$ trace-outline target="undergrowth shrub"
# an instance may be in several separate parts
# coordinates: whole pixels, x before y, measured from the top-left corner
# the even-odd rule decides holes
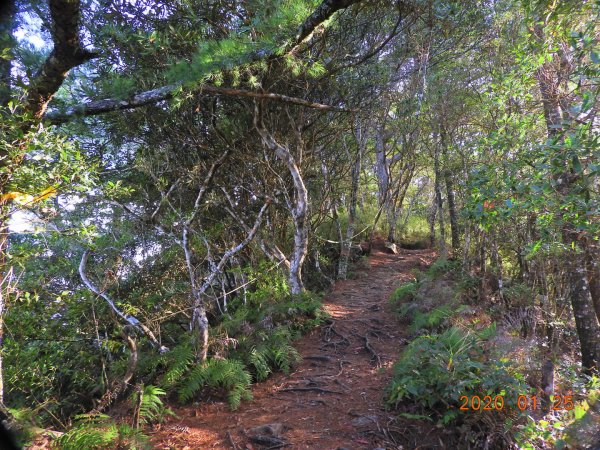
[[[288,327],[280,327],[270,333],[259,333],[258,337],[260,342],[249,351],[246,358],[248,366],[252,368],[257,380],[263,380],[267,378],[269,374],[275,370],[280,370],[288,374],[293,365],[297,364],[301,361],[301,357],[297,350],[291,345],[292,333]]]
[[[451,305],[445,304],[427,312],[423,312],[419,310],[415,310],[410,328],[413,333],[415,333],[423,329],[428,330],[432,330],[440,327],[456,312]]]
[[[157,386],[149,385],[142,385],[132,394],[131,399],[134,406],[134,426],[144,425],[152,423],[161,422],[168,416],[175,416],[174,412],[165,406],[162,401],[161,397],[166,395],[165,391]]]
[[[231,302],[229,313],[221,322],[212,328],[210,349],[213,356],[203,364],[197,365],[193,346],[191,342],[184,342],[172,348],[170,352],[162,356],[161,364],[164,371],[158,383],[167,390],[177,390],[180,400],[185,402],[204,391],[211,390],[226,396],[230,407],[237,410],[241,401],[251,399],[250,385],[253,380],[263,380],[276,371],[289,372],[293,366],[299,363],[302,358],[292,344],[307,330],[319,325],[327,316],[323,309],[319,297],[310,293],[302,294],[297,296],[271,297],[254,292],[246,304]]]
[[[124,423],[116,423],[110,419],[110,417],[102,414],[90,415],[80,415],[75,417],[76,422],[75,426],[58,438],[54,443],[54,448],[62,450],[135,450],[146,449],[150,448],[148,444],[148,437],[139,430],[133,428],[129,425]]]
[[[459,416],[460,397],[466,395],[502,395],[507,392],[514,393],[526,393],[527,389],[523,377],[511,370],[510,364],[504,361],[487,360],[484,350],[485,344],[495,333],[495,324],[478,332],[452,327],[440,334],[421,336],[410,343],[394,366],[392,380],[388,390],[388,406],[397,407],[404,402],[418,403],[424,411],[431,411],[437,414],[442,423],[449,424]],[[506,402],[508,406],[512,397],[507,395]]]
[[[441,258],[433,262],[427,270],[426,275],[431,279],[436,279],[441,277],[447,273],[455,270],[459,268],[459,263],[460,262]]]
[[[537,420],[532,417],[527,417],[526,423],[519,426],[516,440],[520,449],[531,450],[546,448],[550,445],[556,450],[569,449],[593,449],[600,448],[600,378],[592,374],[587,381],[577,380],[574,384],[574,392],[580,393],[574,397],[574,407],[570,410],[560,410]]]
[[[241,361],[224,359],[210,359],[204,363],[198,364],[187,374],[180,384],[178,393],[181,401],[188,401],[203,389],[210,388],[225,391],[230,408],[235,411],[240,405],[242,400],[251,400],[252,396],[250,389],[252,379],[251,375]]]
[[[405,283],[396,289],[392,294],[390,300],[393,304],[402,302],[402,303],[414,300],[417,294],[417,290],[419,285],[417,281],[411,281],[406,283]]]

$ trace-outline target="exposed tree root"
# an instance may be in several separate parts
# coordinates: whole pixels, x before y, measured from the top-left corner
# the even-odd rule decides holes
[[[297,391],[301,392],[310,391],[314,391],[322,393],[337,394],[343,394],[342,392],[325,389],[318,387],[293,387],[289,388],[281,389],[280,392],[288,392]]]
[[[381,367],[381,359],[380,357],[370,344],[370,342],[368,338],[369,333],[371,333],[371,331],[366,331],[364,338],[363,336],[364,342],[364,346],[367,351],[371,354],[371,362],[375,361],[377,366],[377,367]]]

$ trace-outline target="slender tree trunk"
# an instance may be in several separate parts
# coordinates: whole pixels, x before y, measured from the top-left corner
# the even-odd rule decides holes
[[[432,198],[432,202],[430,207],[428,216],[429,230],[429,239],[431,248],[435,247],[435,240],[436,236],[435,229],[435,224],[438,206],[435,190],[434,189],[434,194]]]
[[[460,248],[459,229],[458,223],[454,189],[453,184],[452,176],[450,170],[446,169],[444,172],[444,177],[446,188],[448,207],[449,216],[451,231],[451,245],[453,250],[456,251]]]
[[[453,251],[457,251],[460,247],[458,223],[452,175],[450,169],[446,168],[443,171],[443,176],[445,184],[448,204],[448,209],[451,232],[451,244]],[[446,131],[444,127],[440,126],[440,142],[442,149],[442,154],[447,161],[448,149],[448,145]]]
[[[585,246],[586,266],[590,289],[590,293],[598,320],[600,321],[600,252],[597,244],[594,244],[586,239]]]
[[[379,205],[385,214],[388,226],[387,240],[391,242],[395,242],[395,233],[397,217],[394,211],[395,207],[395,203],[392,192],[390,169],[390,160],[386,157],[385,130],[383,125],[379,125],[376,132],[375,153],[376,159],[375,164],[375,168],[378,184],[378,193]]]
[[[588,373],[600,369],[600,324],[593,303],[585,260],[585,251],[578,251],[580,246],[576,228],[569,221],[564,221],[562,228],[562,235],[564,243],[568,249],[566,257],[571,304],[575,318],[576,327],[581,349],[583,367]],[[568,74],[562,72],[567,69],[560,64],[563,58],[558,55],[553,60],[545,62],[537,71],[537,77],[541,95],[549,138],[561,143],[563,142],[563,111],[562,107],[566,101],[566,94],[561,91],[560,79],[567,79]],[[557,184],[557,194],[561,200],[566,200],[573,192],[573,186],[579,176],[569,167],[570,161],[564,161],[565,168],[564,172],[555,177]],[[535,37],[540,45],[544,45],[544,31],[543,26],[538,24],[535,28]],[[563,47],[562,52],[568,51]]]
[[[341,253],[338,268],[338,279],[346,279],[347,275],[348,260],[352,243],[352,238],[354,234],[355,230],[356,211],[358,195],[358,190],[362,165],[362,139],[360,136],[361,131],[357,129],[357,151],[351,174],[351,186],[350,195],[348,203],[348,225],[346,231],[346,237],[341,244]]]
[[[443,209],[443,201],[441,189],[441,176],[439,158],[439,151],[436,147],[434,154],[434,165],[435,177],[434,186],[436,207],[438,214],[438,219],[440,231],[439,248],[440,257],[444,259],[447,255],[445,227]]]
[[[308,225],[307,221],[308,203],[308,192],[306,188],[299,168],[295,159],[288,148],[278,143],[264,127],[257,105],[255,106],[254,123],[264,145],[269,149],[284,163],[292,177],[295,192],[294,203],[291,213],[294,224],[294,247],[290,261],[289,279],[290,291],[293,294],[298,294],[304,291],[304,285],[302,279],[302,266],[306,256],[308,248]]]

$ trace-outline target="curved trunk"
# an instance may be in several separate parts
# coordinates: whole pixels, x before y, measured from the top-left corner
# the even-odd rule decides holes
[[[302,268],[308,249],[308,228],[307,223],[308,201],[308,192],[306,188],[299,168],[294,157],[286,146],[282,145],[274,139],[272,135],[268,133],[263,124],[258,109],[258,105],[255,106],[254,123],[264,145],[275,154],[277,158],[283,162],[287,168],[292,178],[295,192],[294,203],[291,209],[291,213],[294,225],[294,248],[290,260],[289,280],[290,292],[293,294],[298,294],[304,291],[304,287],[302,279]]]

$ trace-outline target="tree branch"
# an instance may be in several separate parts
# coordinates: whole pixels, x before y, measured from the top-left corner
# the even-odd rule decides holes
[[[155,103],[173,98],[180,85],[174,84],[135,94],[129,100],[124,100],[111,98],[83,103],[70,107],[63,111],[52,111],[45,114],[44,118],[54,124],[59,124],[79,116],[91,116],[116,111],[132,109]],[[257,98],[294,104],[325,111],[352,112],[352,110],[330,105],[323,104],[285,95],[266,92],[257,92],[246,90],[203,85],[198,88],[199,92],[204,93],[237,97]]]
[[[114,302],[107,294],[96,287],[86,275],[85,270],[89,256],[91,252],[88,248],[83,253],[79,268],[79,273],[82,280],[85,285],[91,292],[104,299],[115,313],[129,324],[140,331],[148,337],[153,345],[157,347],[161,353],[168,351],[168,347],[161,346],[153,332],[137,319],[133,316],[125,314],[116,306]]]
[[[30,84],[26,101],[26,108],[37,120],[44,115],[48,104],[67,76],[70,70],[95,57],[96,53],[88,51],[82,47],[79,35],[80,5],[79,0],[49,0],[49,6],[53,25],[52,30],[52,36],[54,48]]]
[[[362,0],[324,0],[306,20],[302,24],[299,29],[296,36],[296,45],[299,44],[313,32],[317,26],[329,19],[333,14],[339,10],[344,9],[352,5],[361,1]]]

